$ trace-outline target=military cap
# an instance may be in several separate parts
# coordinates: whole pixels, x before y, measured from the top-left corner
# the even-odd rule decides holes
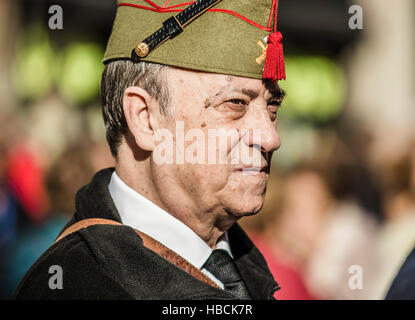
[[[275,81],[285,78],[285,72],[282,45],[282,35],[277,29],[278,0],[201,0],[182,3],[184,0],[118,0],[118,7],[112,31],[104,58],[104,63],[116,59],[131,59],[135,61],[145,61],[200,71],[232,75],[260,79],[271,79]]]

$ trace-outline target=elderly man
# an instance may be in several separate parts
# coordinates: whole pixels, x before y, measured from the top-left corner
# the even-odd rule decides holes
[[[278,286],[271,275],[263,257],[236,222],[242,217],[256,214],[263,206],[272,153],[280,147],[280,139],[276,131],[277,111],[284,97],[276,81],[285,78],[282,54],[282,36],[276,29],[277,1],[205,0],[184,4],[179,1],[161,1],[131,0],[120,3],[104,60],[106,64],[102,79],[102,105],[108,143],[116,162],[115,168],[98,172],[89,184],[81,189],[76,196],[76,213],[58,239],[31,268],[15,293],[16,298],[66,299],[271,299]]]

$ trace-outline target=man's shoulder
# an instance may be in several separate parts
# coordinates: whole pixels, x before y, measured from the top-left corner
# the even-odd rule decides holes
[[[68,299],[72,298],[83,299],[126,299],[131,298],[128,293],[114,277],[111,268],[111,264],[119,264],[123,259],[122,254],[131,250],[138,251],[140,239],[131,228],[123,226],[98,225],[86,228],[69,235],[51,246],[35,263],[25,275],[15,293],[15,299]]]

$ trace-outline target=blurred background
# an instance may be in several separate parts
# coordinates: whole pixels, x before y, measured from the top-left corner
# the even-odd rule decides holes
[[[271,177],[264,207],[260,214],[240,221],[263,253],[281,288],[274,296],[278,299],[383,299],[396,273],[415,243],[415,2],[411,0],[384,1],[364,0],[285,0],[280,3],[279,29],[285,37],[284,49],[288,79],[279,83],[289,94],[278,116],[282,147],[274,154]],[[114,165],[106,142],[99,101],[100,78],[103,67],[101,62],[116,10],[116,0],[0,0],[0,298],[8,299],[27,270],[50,245],[74,211],[74,195],[79,188],[88,182],[97,170]],[[51,5],[60,5],[63,10],[63,29],[50,30],[48,23],[52,14],[48,12]],[[348,13],[352,4],[362,7],[363,29],[350,29],[349,22],[355,12]]]

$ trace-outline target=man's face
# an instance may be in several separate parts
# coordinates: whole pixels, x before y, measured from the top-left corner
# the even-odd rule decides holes
[[[170,96],[170,115],[161,118],[158,124],[160,128],[168,129],[174,137],[174,164],[155,164],[154,173],[160,182],[158,188],[168,202],[176,204],[178,211],[181,203],[192,203],[193,209],[202,212],[218,211],[237,218],[257,213],[262,208],[268,179],[272,153],[280,147],[280,139],[276,129],[277,119],[276,114],[282,99],[282,93],[277,85],[265,84],[262,80],[173,69],[168,72],[168,81]],[[180,195],[186,199],[172,198]],[[194,159],[193,163],[188,163],[190,158]],[[218,137],[222,135],[222,143]],[[181,151],[185,156],[179,156]],[[184,133],[185,139],[180,137]],[[180,158],[185,161],[180,163]]]

